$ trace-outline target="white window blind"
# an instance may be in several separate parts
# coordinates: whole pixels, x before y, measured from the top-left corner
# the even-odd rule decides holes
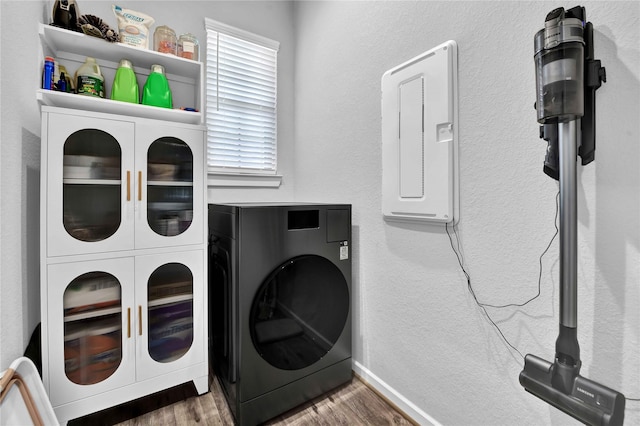
[[[208,147],[207,152],[209,173],[232,173],[275,174],[277,165],[277,55],[279,43],[207,18],[204,19],[207,31],[206,100],[207,104],[206,117]]]

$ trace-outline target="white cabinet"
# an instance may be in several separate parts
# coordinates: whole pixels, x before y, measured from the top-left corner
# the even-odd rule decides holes
[[[203,243],[205,239],[204,190],[204,135],[202,129],[186,125],[167,125],[151,120],[124,118],[97,118],[105,115],[56,110],[43,108],[43,131],[46,145],[47,177],[47,257]]]
[[[206,204],[204,200],[205,178],[205,167],[203,161],[205,140],[203,131],[189,128],[161,125],[144,120],[136,128],[135,180],[136,184],[136,235],[135,242],[136,248],[142,248],[172,245],[199,244],[205,241]]]
[[[135,124],[130,122],[42,111],[43,153],[46,151],[46,227],[47,257],[134,249],[134,202],[133,189],[135,144],[134,146]]]
[[[49,265],[47,270],[49,291],[48,300],[48,325],[50,380],[50,399],[54,407],[70,403],[94,395],[98,395],[205,362],[206,339],[202,339],[204,326],[203,291],[203,256],[202,250],[185,252]]]
[[[44,106],[42,112],[41,206],[41,296],[43,380],[58,419],[62,422],[192,380],[200,394],[208,390],[207,333],[205,136],[202,126],[133,117]]]
[[[207,338],[202,338],[204,325],[206,321],[206,311],[203,307],[203,288],[192,283],[204,282],[204,252],[184,252],[136,257],[136,283],[145,283],[136,287],[137,324],[135,332],[138,340],[136,348],[137,369],[136,376],[137,380],[144,380],[196,364],[206,362]]]
[[[132,383],[135,379],[134,341],[132,337],[132,310],[134,306],[134,258],[117,258],[90,262],[79,262],[50,265],[47,270],[49,292],[47,299],[48,315],[46,319],[48,332],[49,397],[54,407],[84,398],[89,394],[96,394],[119,388]]]
[[[199,394],[208,391],[206,249],[206,155],[203,122],[203,63],[117,43],[113,43],[41,23],[39,31],[42,50],[73,74],[89,55],[98,61],[105,79],[107,99],[39,89],[35,96],[42,106],[40,228],[42,350],[43,382],[60,423],[193,380]],[[173,96],[174,110],[108,99],[118,62],[125,58],[132,62],[141,89],[153,64],[163,65]]]

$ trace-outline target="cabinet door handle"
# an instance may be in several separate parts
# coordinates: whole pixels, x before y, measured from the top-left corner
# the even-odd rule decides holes
[[[142,333],[142,307],[140,304],[138,308],[139,327],[139,334],[141,337]]]
[[[127,201],[130,201],[131,199],[131,173],[128,169],[127,174]]]
[[[142,171],[138,171],[138,201],[141,201],[142,199]]]
[[[131,336],[131,308],[127,308],[127,338],[130,338]]]

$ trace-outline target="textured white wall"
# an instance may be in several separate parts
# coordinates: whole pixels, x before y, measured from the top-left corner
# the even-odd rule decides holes
[[[51,21],[52,0],[0,0],[0,54],[1,121],[0,167],[1,173],[0,220],[0,370],[6,368],[11,361],[22,354],[32,332],[39,320],[39,227],[40,115],[34,92],[40,86],[42,54],[38,38],[38,23]],[[269,199],[291,199],[293,192],[293,93],[294,51],[292,3],[283,1],[179,1],[108,1],[82,0],[78,2],[81,13],[100,16],[113,28],[117,28],[115,17],[111,8],[113,3],[149,14],[155,19],[157,25],[170,25],[177,33],[192,32],[200,40],[203,55],[206,37],[203,17],[209,17],[280,41],[279,64],[279,121],[278,125],[279,171],[283,176],[283,184],[279,189],[259,190],[242,188],[238,189],[209,189],[210,202],[233,198],[242,200]]]
[[[296,3],[295,196],[299,199],[354,203],[354,359],[438,422],[451,425],[576,424],[572,419],[525,392],[517,382],[523,363],[521,356],[507,348],[493,327],[487,323],[471,296],[442,226],[386,223],[381,217],[380,80],[383,72],[449,39],[457,40],[459,51],[459,122],[461,201],[460,239],[466,266],[479,299],[487,304],[521,303],[537,293],[538,258],[554,232],[556,183],[541,173],[546,144],[539,138],[533,107],[535,91],[532,37],[543,25],[546,14],[557,6],[572,7],[577,4],[562,2],[300,2]],[[640,397],[640,315],[640,192],[639,153],[640,46],[638,2],[585,2],[588,19],[595,23],[595,54],[605,64],[609,81],[598,92],[597,147],[596,162],[579,170],[579,338],[584,366],[581,374],[635,397]],[[542,295],[524,308],[488,309],[506,336],[523,354],[533,353],[552,361],[558,324],[558,240],[543,260]],[[627,424],[640,424],[640,402],[628,402]]]
[[[1,88],[0,113],[0,161],[1,165],[0,190],[0,256],[0,369],[4,369],[16,357],[22,354],[33,329],[39,320],[39,220],[40,116],[34,93],[40,79],[41,51],[38,42],[37,25],[45,16],[44,2],[38,1],[19,2],[15,1],[0,1],[0,84]]]

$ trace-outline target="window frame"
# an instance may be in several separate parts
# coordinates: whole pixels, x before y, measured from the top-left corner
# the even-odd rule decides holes
[[[275,69],[276,75],[275,83],[276,93],[276,111],[274,123],[275,129],[274,141],[275,159],[275,169],[267,171],[256,169],[227,168],[210,166],[207,158],[208,186],[233,187],[279,187],[283,178],[278,173],[278,138],[277,123],[278,119],[277,112],[278,68],[277,63]],[[213,31],[246,41],[276,51],[276,59],[280,43],[276,41],[248,31],[205,17],[205,27],[208,45],[210,36],[209,31]],[[207,61],[203,78],[205,108],[215,108],[215,105],[209,105],[206,92],[209,87],[208,75],[210,65],[208,49],[205,49]],[[209,145],[209,124],[205,113],[205,125],[207,129],[206,147],[208,153]]]

